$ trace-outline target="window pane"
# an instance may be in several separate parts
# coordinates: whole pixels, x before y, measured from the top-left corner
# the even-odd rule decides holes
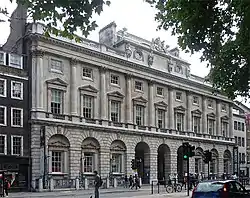
[[[62,172],[62,152],[60,151],[52,151],[52,172]]]
[[[164,128],[165,126],[165,111],[158,109],[158,128]]]
[[[0,136],[0,153],[3,154],[4,154],[5,150],[5,136]]]
[[[111,120],[114,122],[119,122],[120,120],[120,102],[115,101],[111,101]]]
[[[118,173],[122,172],[121,167],[121,161],[122,155],[120,154],[112,154],[111,165],[111,172],[115,172]]]
[[[5,94],[5,80],[1,80],[0,78],[0,96],[4,96]]]
[[[51,59],[51,69],[54,70],[62,72],[63,71],[62,68],[62,62],[57,60]]]
[[[84,172],[91,172],[95,171],[93,169],[94,165],[93,161],[94,157],[94,154],[92,153],[84,153]]]
[[[119,85],[119,76],[115,75],[111,75],[111,83],[113,84],[115,84]]]
[[[12,147],[13,151],[13,155],[21,155],[21,137],[13,137]]]
[[[63,92],[58,90],[53,89],[51,92],[52,93],[51,102],[51,112],[54,114],[62,114],[62,100]]]
[[[144,107],[139,105],[137,105],[136,108],[136,123],[137,125],[141,125],[141,127],[144,123]]]
[[[22,114],[21,116],[22,112],[20,109],[12,109],[12,122],[14,126],[21,126],[22,124],[21,120],[22,118]]]
[[[178,131],[182,131],[183,129],[183,114],[179,113],[177,113],[176,116],[176,127]]]
[[[4,124],[3,125],[5,124],[5,108],[4,107],[0,107],[0,124]]]
[[[83,117],[85,118],[89,118],[87,119],[93,118],[93,102],[94,98],[91,96],[84,96],[83,99]]]
[[[12,96],[16,98],[22,98],[22,83],[20,82],[12,82]]]
[[[142,90],[142,82],[136,81],[135,82],[135,89],[138,90]]]
[[[92,69],[88,68],[83,68],[83,76],[88,78],[92,78]]]

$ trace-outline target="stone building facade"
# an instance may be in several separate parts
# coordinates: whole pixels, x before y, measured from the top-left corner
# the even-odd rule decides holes
[[[233,103],[220,93],[214,94],[210,85],[205,83],[204,79],[190,74],[189,64],[179,57],[179,52],[177,48],[170,50],[159,38],[149,41],[128,33],[125,29],[121,31],[116,31],[116,26],[114,22],[101,29],[99,43],[85,39],[80,43],[75,43],[66,39],[53,36],[47,38],[42,35],[43,29],[41,24],[32,24],[28,25],[31,57],[30,62],[32,83],[31,142],[32,172],[32,181],[44,175],[49,175],[56,178],[75,178],[81,175],[92,178],[94,170],[98,170],[102,177],[119,177],[132,174],[131,160],[135,158],[140,162],[138,172],[144,184],[156,179],[168,178],[170,174],[178,173],[181,177],[186,170],[182,157],[182,143],[187,141],[196,146],[197,156],[191,159],[190,172],[207,172],[207,168],[203,163],[201,154],[203,150],[210,149],[213,153],[213,161],[211,165],[211,173],[216,176],[224,172],[224,164],[227,163],[228,172],[231,172],[232,149],[234,144],[232,113]],[[224,159],[225,152],[229,158]]]

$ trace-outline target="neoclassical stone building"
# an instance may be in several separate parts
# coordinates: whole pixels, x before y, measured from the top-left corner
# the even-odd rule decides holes
[[[32,85],[31,153],[32,157],[32,181],[44,175],[60,178],[75,178],[81,175],[85,177],[91,177],[94,170],[98,170],[102,177],[119,177],[125,174],[129,175],[133,173],[131,166],[131,160],[135,158],[141,162],[138,171],[144,184],[156,179],[168,178],[169,174],[177,173],[181,176],[187,170],[182,158],[182,142],[187,141],[196,146],[197,156],[191,159],[191,172],[202,172],[207,173],[207,167],[203,163],[201,155],[203,150],[210,149],[213,153],[213,161],[211,165],[211,174],[220,175],[225,172],[231,173],[232,149],[234,144],[232,120],[232,102],[219,93],[214,94],[210,85],[205,83],[204,79],[190,74],[189,64],[184,60],[180,58],[178,49],[169,49],[159,38],[149,41],[128,33],[124,30],[116,32],[116,26],[114,22],[101,29],[99,43],[84,39],[82,43],[76,43],[65,38],[53,37],[47,38],[42,35],[43,29],[42,24],[30,24],[27,43],[30,48],[31,57],[30,62]]]

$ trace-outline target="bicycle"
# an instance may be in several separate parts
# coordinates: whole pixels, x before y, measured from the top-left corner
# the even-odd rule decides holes
[[[168,184],[166,187],[166,191],[169,193],[177,192],[181,192],[182,190],[183,185],[179,183],[174,184],[170,183],[172,184]]]

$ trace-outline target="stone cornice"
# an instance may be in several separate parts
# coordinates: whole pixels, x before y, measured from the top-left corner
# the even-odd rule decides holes
[[[233,146],[235,145],[235,143],[227,141],[222,141],[218,140],[193,137],[193,138],[186,136],[187,137],[175,135],[156,132],[155,133],[148,131],[142,131],[130,129],[129,130],[124,128],[119,128],[119,132],[116,130],[118,129],[114,127],[110,127],[99,125],[91,125],[89,124],[87,125],[75,123],[69,123],[55,122],[55,120],[32,120],[31,119],[30,124],[37,124],[49,126],[55,126],[59,125],[64,127],[80,129],[89,130],[94,130],[108,133],[112,132],[123,134],[142,136],[165,138],[188,141],[207,143],[218,143],[222,145],[226,145]]]
[[[103,60],[104,60],[135,69],[138,69],[139,71],[143,71],[154,75],[155,77],[159,76],[163,78],[172,80],[176,82],[182,82],[191,86],[198,88],[198,89],[210,91],[211,93],[213,92],[213,88],[196,82],[167,73],[161,71],[154,68],[146,67],[146,66],[134,63],[127,60],[123,60],[122,57],[120,58],[103,53],[99,51],[96,51],[92,49],[85,48],[85,47],[63,41],[53,38],[48,38],[42,35],[38,34],[31,34],[32,38],[38,40],[36,39],[46,42],[50,42],[50,44],[54,44],[58,46],[60,46],[64,48],[67,48],[74,51],[81,52],[92,57],[94,56]],[[203,93],[201,94],[211,97],[215,99],[219,99],[224,101],[232,103],[232,101],[228,99],[219,97],[218,95],[216,96],[212,96],[211,94],[202,92],[197,90],[197,95]],[[184,89],[186,88],[183,86],[181,87],[176,83],[176,85],[170,84],[174,88],[178,88],[184,90],[189,90],[189,88]],[[158,79],[159,83],[163,83],[159,80]],[[196,92],[195,89],[191,91]],[[99,47],[98,50],[100,50]],[[69,57],[70,58],[73,56]]]

